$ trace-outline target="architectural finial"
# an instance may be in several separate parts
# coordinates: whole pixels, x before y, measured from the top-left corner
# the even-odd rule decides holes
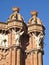
[[[37,15],[38,15],[38,12],[36,11],[31,11],[31,13],[32,17],[31,17],[28,22],[29,26],[31,24],[38,24],[42,25],[42,23],[41,19],[39,19]]]
[[[14,13],[15,11],[19,12],[20,9],[17,7],[13,7],[12,9]]]
[[[31,15],[33,16],[37,16],[38,12],[36,11],[31,11]]]

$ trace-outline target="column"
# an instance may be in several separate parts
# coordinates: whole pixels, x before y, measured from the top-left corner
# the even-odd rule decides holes
[[[28,65],[32,65],[32,60],[33,62],[31,52],[29,55],[28,53],[25,61],[25,64]],[[33,35],[29,34],[30,38],[29,36],[29,45],[27,46],[27,50],[30,50],[32,47],[31,38],[32,40],[31,36]]]
[[[31,65],[34,65],[34,55],[32,50],[31,55],[31,59],[30,62],[31,60]],[[31,34],[31,43],[30,41],[31,45],[31,50],[34,48],[33,37]]]
[[[43,65],[43,63],[42,52],[39,52],[38,55],[38,65]]]
[[[15,29],[12,29],[12,43],[13,47],[12,52],[12,65],[17,65],[17,54],[16,47],[15,44],[16,46],[15,39],[15,32],[14,34]]]
[[[15,47],[12,51],[12,65],[17,65],[17,52]]]
[[[38,53],[39,52],[35,51],[34,56],[34,65],[38,65]]]
[[[17,65],[18,65],[22,64],[20,62],[21,58],[20,57],[21,51],[20,47],[18,50],[17,48]],[[23,60],[22,59],[22,61],[23,61]]]
[[[13,31],[9,30],[8,37],[8,42],[9,48],[12,44],[12,32]],[[12,65],[12,49],[10,49],[9,52],[8,60],[7,61],[9,60],[9,65]]]

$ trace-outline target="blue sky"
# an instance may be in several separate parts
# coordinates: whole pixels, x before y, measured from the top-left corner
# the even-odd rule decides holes
[[[0,21],[6,22],[8,18],[12,12],[11,8],[12,10],[12,6],[13,8],[15,6],[20,8],[20,12],[22,16],[23,16],[26,23],[28,22],[29,18],[31,18],[30,12],[34,10],[37,10],[39,12],[38,16],[41,20],[42,19],[44,25],[46,29],[45,32],[46,33],[44,43],[45,41],[44,48],[45,53],[43,57],[44,63],[44,65],[48,65],[49,63],[49,38],[48,40],[49,34],[49,0],[0,0]]]

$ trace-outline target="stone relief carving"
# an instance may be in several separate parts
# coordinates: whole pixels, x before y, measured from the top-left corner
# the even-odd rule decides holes
[[[3,39],[3,36],[4,35],[0,34],[0,47],[2,42]]]
[[[0,46],[4,47],[8,47],[8,35],[4,34],[1,33],[0,36]],[[9,52],[7,50],[7,53],[5,49],[3,50],[2,48],[0,51],[0,61],[3,59],[5,59]]]
[[[3,38],[4,36],[3,43],[6,48],[7,46],[8,48],[8,35],[5,35],[4,33]]]
[[[19,32],[21,31],[17,31],[16,34],[15,38],[16,42],[17,47],[18,46],[21,45],[20,38],[20,37],[24,32],[25,31]]]
[[[4,60],[9,53],[9,51],[5,52],[5,49],[4,51],[0,51],[0,62],[3,58]]]
[[[23,30],[21,33],[21,28],[20,30],[16,32],[17,31],[14,31],[15,35],[15,38],[16,46],[20,46],[21,44],[20,40],[20,36],[25,32]]]
[[[7,47],[8,47],[8,35],[2,34],[0,34],[0,46]]]
[[[38,49],[42,48],[41,47],[40,44],[43,43],[44,35],[43,33],[39,33],[38,37],[36,34],[32,33],[34,37],[34,40],[36,44]]]

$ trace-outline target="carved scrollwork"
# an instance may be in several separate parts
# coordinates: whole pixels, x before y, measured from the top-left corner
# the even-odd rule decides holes
[[[9,53],[7,50],[5,53],[5,49],[4,51],[0,51],[0,60],[5,59],[6,59],[6,57]]]

